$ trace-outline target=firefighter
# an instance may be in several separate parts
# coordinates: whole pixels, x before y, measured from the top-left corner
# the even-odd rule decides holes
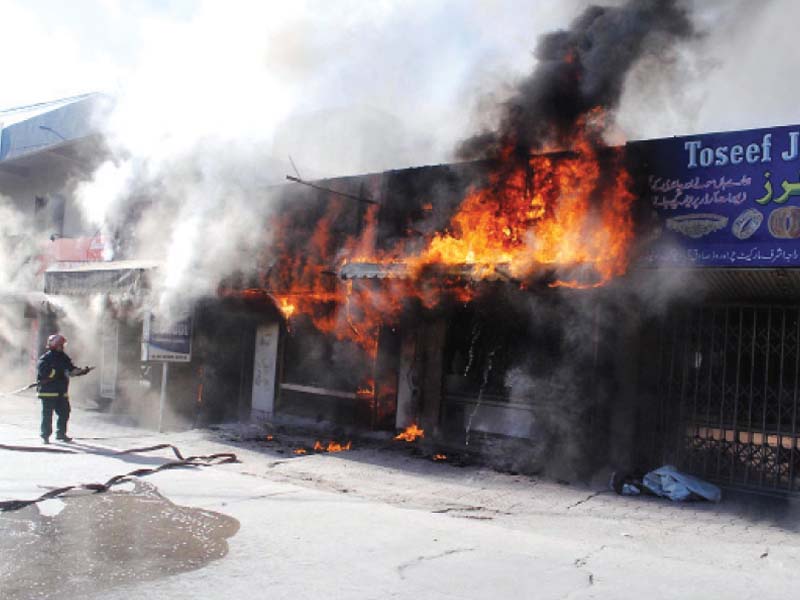
[[[37,394],[42,403],[41,437],[44,444],[49,444],[49,439],[52,432],[52,416],[54,411],[57,416],[57,423],[56,436],[58,440],[70,443],[73,439],[67,436],[67,425],[71,409],[68,392],[70,377],[84,375],[91,371],[91,367],[77,368],[64,350],[67,340],[62,334],[52,334],[47,341],[47,351],[39,358],[37,372]]]

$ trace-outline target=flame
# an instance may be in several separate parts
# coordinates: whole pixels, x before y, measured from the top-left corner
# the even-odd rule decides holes
[[[373,397],[375,393],[375,388],[373,380],[369,380],[365,385],[357,389],[356,394],[360,397]]]
[[[266,437],[266,441],[273,441],[274,437],[273,435],[267,435]]]
[[[633,200],[628,173],[618,165],[612,186],[600,186],[601,169],[597,151],[584,136],[574,139],[574,152],[566,157],[533,156],[526,165],[519,165],[506,172],[495,174],[487,187],[472,189],[445,231],[436,234],[424,252],[407,262],[418,272],[425,266],[435,264],[473,266],[472,276],[477,279],[506,275],[518,280],[526,280],[549,266],[559,269],[565,267],[577,271],[574,278],[557,281],[550,285],[581,288],[602,286],[614,277],[624,274],[627,268],[627,250],[634,234],[630,209]],[[590,275],[589,279],[579,278],[577,274]]]
[[[274,243],[265,249],[263,278],[260,287],[238,293],[249,299],[264,298],[274,303],[287,320],[303,316],[318,330],[340,341],[350,341],[365,355],[365,365],[375,364],[381,327],[398,322],[409,300],[431,309],[448,299],[469,303],[479,291],[479,281],[501,279],[523,288],[542,280],[552,287],[583,289],[598,287],[625,273],[633,233],[631,180],[622,163],[622,151],[604,148],[602,157],[594,141],[606,118],[601,110],[591,110],[575,124],[575,137],[566,144],[570,151],[522,158],[511,143],[504,149],[484,185],[470,188],[444,229],[427,235],[403,225],[414,234],[387,248],[379,246],[378,205],[355,214],[352,200],[333,195],[312,209],[290,207],[273,219]],[[346,264],[362,262],[377,263],[401,274],[374,280],[342,281],[337,275]],[[375,385],[371,383],[356,390],[359,397],[375,397]],[[423,214],[433,210],[432,202],[421,202]],[[363,180],[378,190],[380,177]]]
[[[334,453],[346,451],[350,450],[352,446],[352,442],[348,441],[345,445],[334,441],[330,441],[327,446],[323,446],[319,440],[316,440],[314,445],[313,450],[317,452],[323,452]]]
[[[293,451],[293,454],[298,455],[303,455],[307,454],[307,450],[304,448],[298,448]]]
[[[298,307],[293,303],[289,301],[289,299],[285,297],[280,297],[282,298],[278,298],[278,307],[281,312],[287,320],[291,319]]]
[[[434,454],[432,458],[435,461],[443,461],[447,460],[447,456],[444,454]]]
[[[418,438],[424,438],[424,430],[418,428],[416,424],[412,424],[394,438],[396,440],[402,440],[410,443],[414,441]]]

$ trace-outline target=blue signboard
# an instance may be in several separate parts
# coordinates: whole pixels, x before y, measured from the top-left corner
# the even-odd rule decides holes
[[[192,345],[192,318],[188,317],[177,321],[164,321],[157,319],[154,315],[150,314],[143,319],[142,361],[183,362],[190,362]]]
[[[800,266],[800,125],[783,127],[701,135],[629,143],[628,149],[640,162],[646,181],[644,198],[656,216],[658,223],[655,239],[644,260],[654,266],[775,267]]]

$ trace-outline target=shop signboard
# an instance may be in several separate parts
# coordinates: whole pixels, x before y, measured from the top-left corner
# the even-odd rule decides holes
[[[143,325],[142,352],[142,361],[176,362],[191,362],[192,336],[192,318],[188,317],[173,321],[169,321],[157,318],[151,313],[144,318]]]
[[[628,143],[628,151],[635,159],[645,187],[644,199],[656,221],[654,239],[644,260],[652,266],[765,267],[775,268],[800,266],[800,125],[699,135]]]

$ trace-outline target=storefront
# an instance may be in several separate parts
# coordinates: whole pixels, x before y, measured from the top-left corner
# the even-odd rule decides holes
[[[645,257],[646,268],[656,269],[666,278],[681,278],[692,292],[679,294],[662,319],[653,320],[642,335],[643,355],[647,357],[640,382],[643,403],[639,410],[641,462],[669,462],[718,483],[772,493],[800,492],[798,438],[798,393],[800,386],[800,214],[799,152],[800,127],[775,128],[648,141],[628,145],[642,178],[644,200],[652,211],[650,224],[653,240]]]

